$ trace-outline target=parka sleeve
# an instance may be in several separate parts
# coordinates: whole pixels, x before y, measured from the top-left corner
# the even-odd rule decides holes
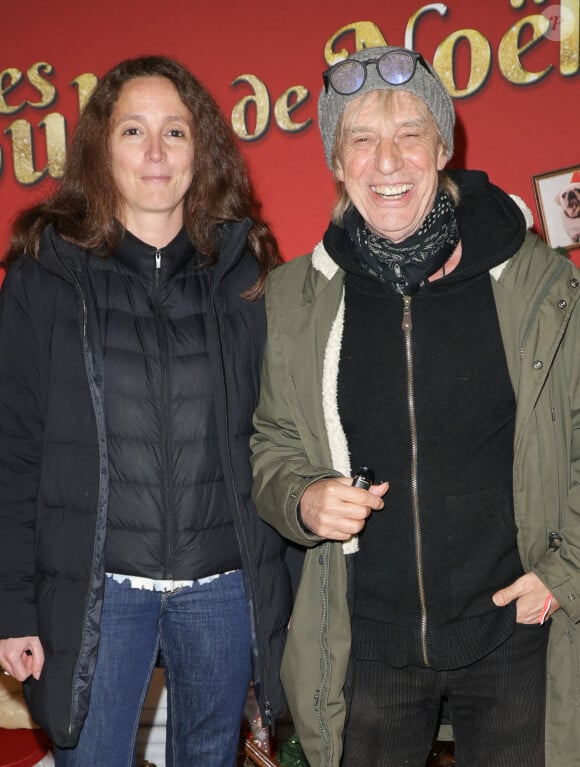
[[[38,323],[39,296],[36,292],[36,267],[23,257],[9,268],[0,294],[0,638],[37,635],[35,597],[35,523],[42,437],[41,397],[40,392]]]
[[[254,475],[253,498],[260,516],[291,541],[306,546],[314,545],[323,539],[308,533],[299,521],[298,511],[300,498],[307,487],[318,479],[342,475],[328,466],[320,465],[312,451],[307,449],[293,416],[290,398],[295,396],[288,363],[281,318],[284,302],[280,281],[271,279],[279,276],[277,269],[268,279],[266,297],[268,332],[262,370],[260,398],[254,417],[255,432],[251,440],[252,463]]]

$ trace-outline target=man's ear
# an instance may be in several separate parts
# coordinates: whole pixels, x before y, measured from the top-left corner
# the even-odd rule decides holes
[[[436,165],[438,171],[442,171],[445,167],[449,158],[447,156],[448,152],[446,145],[441,141],[439,141],[437,149]]]

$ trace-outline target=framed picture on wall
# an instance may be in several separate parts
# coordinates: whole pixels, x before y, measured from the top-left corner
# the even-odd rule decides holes
[[[541,174],[532,176],[533,187],[543,233],[548,244],[553,248],[562,247],[569,249],[580,247],[580,164]]]

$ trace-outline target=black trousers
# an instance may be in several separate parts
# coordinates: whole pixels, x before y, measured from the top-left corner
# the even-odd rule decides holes
[[[550,625],[518,625],[510,638],[482,659],[462,669],[442,671],[413,667],[398,669],[377,661],[352,659],[353,684],[349,718],[346,727],[342,767],[424,767],[436,730],[443,696],[447,696],[454,734],[456,767],[544,767],[544,725],[546,682],[546,652]]]

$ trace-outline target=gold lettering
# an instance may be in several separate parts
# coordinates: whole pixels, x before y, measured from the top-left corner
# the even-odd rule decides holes
[[[519,85],[525,85],[537,82],[544,78],[553,67],[550,65],[540,72],[531,72],[523,68],[520,58],[523,54],[537,44],[549,29],[549,22],[545,17],[539,14],[534,14],[520,20],[507,31],[500,42],[498,50],[498,60],[500,69],[507,80],[512,83]],[[525,26],[532,27],[533,35],[531,40],[524,44],[520,45],[521,33]]]
[[[409,18],[406,28],[404,41],[404,45],[406,48],[414,50],[415,42],[415,30],[418,20],[429,11],[434,11],[443,17],[447,14],[448,10],[447,6],[442,3],[432,3],[422,7]]]
[[[51,113],[39,122],[39,126],[45,129],[46,136],[47,158],[47,166],[49,175],[53,178],[57,179],[63,175],[66,156],[66,135],[65,120],[64,116],[58,113]]]
[[[27,76],[29,81],[34,88],[39,91],[41,97],[40,101],[34,102],[28,101],[29,105],[34,108],[45,108],[51,106],[54,102],[56,98],[56,89],[53,84],[46,80],[41,73],[45,72],[52,75],[53,70],[52,66],[46,62],[37,62],[30,67],[27,72]]]
[[[47,173],[47,167],[41,171],[34,170],[32,130],[30,123],[26,120],[20,119],[13,122],[4,132],[12,135],[12,146],[14,170],[17,180],[24,185],[31,185],[39,181]]]
[[[83,109],[95,89],[98,79],[94,74],[86,73],[75,77],[70,84],[78,88],[79,114]]]
[[[560,49],[560,71],[565,76],[571,76],[577,74],[580,69],[580,0],[560,0],[563,25],[561,32]]]
[[[264,83],[257,76],[250,74],[242,74],[232,82],[233,86],[246,82],[254,92],[244,97],[233,106],[231,118],[232,126],[235,133],[239,138],[245,141],[254,141],[261,137],[267,129],[270,121],[270,99],[268,91]],[[249,127],[251,121],[256,122],[253,130]]]
[[[451,34],[438,46],[433,59],[433,65],[447,89],[453,98],[463,98],[474,94],[483,86],[489,74],[491,66],[491,47],[489,41],[478,31],[474,29],[462,29]],[[470,47],[470,70],[467,85],[462,89],[457,87],[455,73],[455,53],[460,40],[466,40]]]
[[[297,85],[288,89],[275,101],[274,112],[276,122],[281,129],[286,132],[293,133],[298,132],[304,129],[312,122],[311,118],[299,123],[295,123],[291,118],[292,113],[301,105],[307,101],[309,97],[309,90],[303,86]]]
[[[379,29],[373,22],[367,21],[359,21],[345,26],[338,30],[327,42],[324,49],[324,56],[328,66],[330,66],[345,58],[352,52],[344,48],[336,51],[333,50],[335,44],[339,44],[340,40],[348,34],[354,34],[354,50],[358,51],[364,48],[379,46],[383,46],[387,44],[386,40]]]
[[[64,117],[57,113],[51,113],[39,123],[40,127],[44,128],[46,133],[47,164],[42,170],[36,170],[34,164],[34,151],[32,127],[28,121],[23,119],[15,120],[4,132],[12,135],[12,146],[14,170],[17,181],[24,185],[33,185],[49,174],[55,179],[62,175],[66,150],[65,125]]]
[[[23,101],[13,107],[6,103],[5,96],[17,86],[22,80],[23,76],[21,71],[15,68],[8,68],[0,72],[0,115],[8,115],[15,114],[24,107],[26,102]]]
[[[510,3],[511,7],[517,10],[523,8],[527,0],[510,0]],[[534,0],[535,4],[537,5],[541,5],[547,1],[545,0]]]

